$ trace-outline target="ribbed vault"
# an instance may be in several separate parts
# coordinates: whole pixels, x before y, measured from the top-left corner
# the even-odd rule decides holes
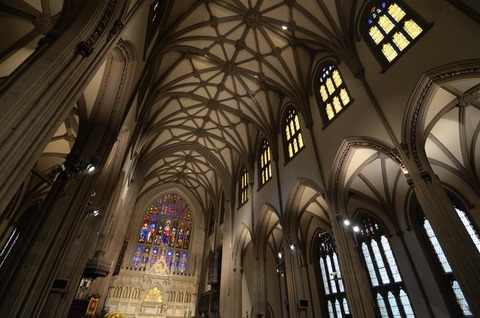
[[[164,34],[159,37],[152,51],[154,71],[149,72],[148,85],[143,112],[145,124],[141,152],[144,157],[154,153],[155,160],[145,177],[145,187],[162,182],[179,182],[197,192],[199,199],[208,201],[208,196],[219,192],[238,172],[239,165],[244,164],[250,171],[259,136],[265,136],[275,150],[280,116],[286,101],[294,102],[305,117],[309,117],[308,99],[312,65],[316,56],[334,54],[342,56],[349,62],[356,60],[349,49],[353,36],[349,35],[354,18],[350,5],[337,6],[335,1],[262,1],[237,1],[198,1],[189,6],[174,6]],[[208,158],[187,148],[195,143],[213,155],[227,174],[222,181],[217,171],[213,172]],[[167,154],[161,150],[174,145],[185,145],[181,151]]]

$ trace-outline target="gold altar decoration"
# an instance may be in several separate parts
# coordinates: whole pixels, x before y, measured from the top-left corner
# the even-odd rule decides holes
[[[155,288],[150,290],[146,295],[145,301],[152,301],[159,302],[163,302],[162,298],[162,294],[160,290],[156,287]]]

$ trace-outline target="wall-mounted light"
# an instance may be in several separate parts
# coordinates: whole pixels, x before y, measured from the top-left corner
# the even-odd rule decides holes
[[[88,214],[89,216],[96,217],[100,214],[100,210],[96,208],[94,208],[90,210],[89,209]]]
[[[345,224],[343,225],[349,226],[351,224],[349,219],[345,219],[343,223]]]
[[[297,247],[293,244],[292,245],[291,243],[290,248],[293,252],[296,248]]]
[[[87,163],[86,165],[86,169],[85,169],[87,173],[93,173],[95,170],[96,169],[94,164],[90,163]]]
[[[287,30],[288,29],[287,25],[282,25],[282,27],[280,27],[284,30]]]

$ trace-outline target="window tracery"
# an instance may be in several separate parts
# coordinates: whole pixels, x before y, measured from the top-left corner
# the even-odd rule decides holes
[[[271,154],[270,146],[269,145],[268,141],[264,139],[261,144],[260,155],[258,161],[259,159],[260,184],[263,185],[265,184],[271,179],[272,175]]]
[[[322,108],[324,115],[328,121],[332,120],[336,116],[348,105],[352,102],[345,83],[340,74],[336,66],[332,64],[327,64],[319,68],[318,81],[319,79],[319,89],[320,103],[323,107]]]
[[[284,130],[286,154],[287,159],[293,158],[300,150],[304,148],[304,142],[302,134],[299,120],[299,116],[294,108],[290,108],[287,112],[284,121],[283,130]]]
[[[324,292],[323,293],[326,301],[328,313],[330,318],[340,318],[350,314],[342,279],[335,245],[334,245],[333,240],[330,234],[324,233],[319,236],[319,263]]]
[[[406,49],[412,45],[425,30],[427,26],[419,17],[415,16],[414,12],[400,1],[383,0],[381,1],[372,1],[372,5],[370,5],[364,15],[365,22],[364,29],[364,34],[371,49],[380,60],[382,65],[387,65],[399,57]]]
[[[182,197],[175,193],[171,193],[163,196],[151,204],[144,218],[141,230],[139,234],[138,245],[136,246],[130,267],[132,269],[145,269],[154,267],[157,262],[162,262],[166,265],[166,270],[185,275],[187,266],[189,244],[191,239],[192,223],[191,214],[188,206],[186,202]]]
[[[381,317],[415,317],[408,296],[389,242],[381,225],[374,219],[365,215],[360,215],[359,220],[363,225],[356,236],[362,254],[366,265],[372,288],[377,304],[377,308]]]

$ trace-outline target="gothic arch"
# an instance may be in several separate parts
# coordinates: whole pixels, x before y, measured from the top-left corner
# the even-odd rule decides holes
[[[248,227],[244,224],[242,224],[241,227],[240,231],[238,233],[234,243],[233,254],[233,270],[237,270],[242,268],[243,258],[243,254],[246,248],[251,242],[251,233]]]
[[[478,83],[478,79],[480,76],[480,60],[471,60],[451,64],[434,69],[422,75],[417,84],[411,96],[407,106],[402,129],[402,138],[403,142],[402,147],[407,156],[411,156],[421,171],[423,166],[428,165],[428,161],[424,146],[433,122],[439,119],[436,117],[442,110],[443,106],[451,107],[450,103],[457,103],[465,106],[474,102],[479,99],[469,90]],[[441,88],[445,88],[449,85],[455,85],[455,83],[463,84],[463,90],[457,85],[457,93],[462,96],[455,97],[455,94],[450,94],[452,86],[444,92]],[[468,81],[472,81],[470,85],[465,85]],[[473,92],[477,92],[475,88]],[[457,102],[453,100],[457,98]]]
[[[409,188],[404,175],[407,171],[396,150],[377,140],[355,137],[345,139],[337,153],[335,164],[330,175],[330,186],[332,190],[331,202],[335,211],[335,215],[342,214],[341,210],[346,209],[342,217],[346,218],[358,209],[354,204],[349,208],[349,203],[362,202],[369,202],[370,207],[376,206],[376,209],[383,210],[390,213],[389,217],[394,223],[403,212],[404,207],[403,203]]]
[[[262,208],[255,230],[254,237],[255,247],[255,257],[264,257],[266,248],[268,243],[267,243],[273,231],[279,224],[281,228],[279,214],[274,207],[266,203]]]

